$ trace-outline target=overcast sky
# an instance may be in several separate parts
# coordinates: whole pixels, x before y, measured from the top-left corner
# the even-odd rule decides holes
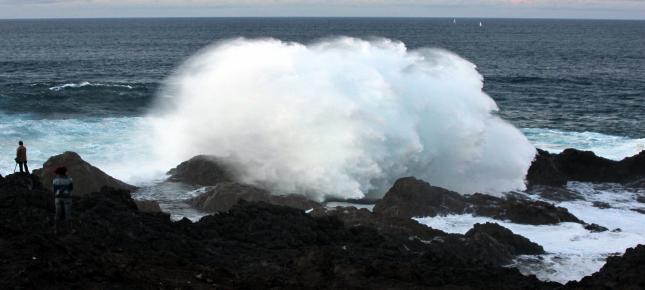
[[[124,0],[0,0],[0,18],[63,18],[86,17],[223,17],[246,16],[358,16],[413,17],[466,17],[559,18],[628,19],[645,19],[645,0],[453,0],[308,0]]]

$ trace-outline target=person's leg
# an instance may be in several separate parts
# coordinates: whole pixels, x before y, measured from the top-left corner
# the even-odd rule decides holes
[[[30,172],[27,165],[27,161],[24,162],[25,172],[28,174],[30,174]]]
[[[72,233],[71,222],[71,218],[72,214],[71,210],[72,206],[72,199],[70,198],[66,198],[64,199],[65,219],[66,229],[68,233]]]
[[[21,173],[25,172],[23,170],[23,162],[18,162],[20,171],[20,173]]]
[[[71,220],[72,200],[71,198],[65,198],[64,204],[65,214],[65,220]]]
[[[55,234],[58,233],[58,225],[61,218],[63,207],[59,198],[55,198],[55,208],[54,227],[54,232]]]

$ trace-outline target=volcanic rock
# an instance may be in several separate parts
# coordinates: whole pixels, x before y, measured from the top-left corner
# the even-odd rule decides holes
[[[633,210],[631,211],[637,212],[643,214],[645,214],[645,208],[635,208],[630,210]]]
[[[555,224],[562,222],[569,222],[584,223],[566,210],[566,208],[554,206],[553,204],[541,201],[522,199],[512,196],[501,198],[483,194],[474,194],[466,197],[469,206],[466,212],[478,216],[486,216],[501,220],[508,220],[515,223],[536,225]]]
[[[13,173],[2,178],[0,175],[0,187],[7,189],[11,188],[15,190],[40,190],[44,189],[44,188],[38,176],[34,174],[18,173]]]
[[[584,278],[578,282],[569,282],[566,286],[567,289],[623,289],[628,290],[645,289],[645,262],[645,245],[639,245],[634,248],[627,249],[624,255],[609,257],[605,265],[598,272]]]
[[[157,213],[162,211],[158,202],[153,200],[135,200],[135,203],[139,211],[151,213]]]
[[[527,181],[529,186],[536,185],[565,185],[560,181],[564,177],[565,180],[589,182],[608,182],[623,183],[627,184],[631,183],[635,186],[640,186],[645,175],[645,150],[631,157],[627,157],[620,161],[616,161],[597,156],[591,151],[582,151],[574,149],[567,149],[558,154],[551,154],[545,151],[539,150],[533,163],[527,174]]]
[[[598,201],[594,201],[591,206],[602,209],[607,209],[611,208],[611,205],[609,203]]]
[[[72,234],[54,234],[48,221],[54,213],[51,193],[34,183],[31,190],[23,185],[29,182],[4,183],[6,179],[31,178],[26,176],[6,177],[0,185],[0,270],[0,289],[288,289],[552,289],[558,284],[541,282],[533,276],[522,276],[517,269],[501,267],[489,261],[495,261],[487,256],[495,243],[470,241],[462,235],[449,235],[447,240],[436,239],[429,244],[424,240],[378,230],[367,226],[347,226],[334,216],[313,217],[298,209],[261,203],[241,202],[227,212],[205,217],[195,224],[185,219],[174,223],[166,214],[140,212],[127,191],[107,189],[75,198],[73,204]],[[434,230],[427,229],[428,238]],[[468,243],[474,245],[469,251]]]
[[[559,186],[564,186],[567,182],[566,176],[561,172],[560,172],[555,163],[552,155],[546,151],[537,148],[537,153],[527,173],[526,177],[529,187],[536,185]]]
[[[627,187],[638,188],[645,188],[645,178],[639,178],[641,179],[637,179],[626,184]]]
[[[645,203],[645,195],[638,195],[636,198],[637,201],[641,203]]]
[[[438,187],[432,186],[428,183],[417,179],[413,177],[406,177],[397,180],[381,200],[377,201],[374,208],[374,212],[382,215],[409,218],[442,215],[457,213],[463,213],[467,205],[465,198],[458,193],[454,192]]]
[[[501,266],[509,264],[518,255],[532,255],[545,253],[542,247],[521,236],[513,234],[511,231],[496,224],[476,225],[467,235],[451,234],[425,226],[414,220],[407,218],[391,217],[375,214],[365,209],[358,209],[354,207],[339,207],[332,209],[318,208],[311,212],[312,217],[335,217],[341,220],[348,227],[354,227],[365,226],[376,229],[380,234],[393,237],[404,242],[404,247],[412,251],[430,251],[447,259],[466,261],[467,260],[476,260],[493,265]]]
[[[205,192],[196,197],[189,200],[189,204],[198,209],[209,212],[226,212],[241,200],[258,202],[261,201],[276,205],[287,206],[303,210],[319,207],[321,205],[301,195],[273,195],[267,191],[253,186],[241,184],[233,182],[221,182],[216,185],[206,189]]]
[[[592,232],[603,232],[608,231],[608,228],[604,227],[594,223],[590,224],[587,224],[583,227],[586,229]]]
[[[596,156],[592,151],[581,151],[573,149],[567,149],[556,156],[556,162],[558,169],[564,173],[570,180],[596,182],[616,182],[623,183],[645,177],[645,151],[642,151],[638,154],[634,156],[625,158],[620,161],[615,161]]]
[[[231,166],[228,166],[225,161],[215,156],[199,155],[183,162],[176,167],[170,170],[167,174],[170,175],[168,179],[170,181],[180,182],[192,185],[205,186],[214,186],[221,182],[228,182],[235,181],[235,175]]]
[[[65,166],[68,170],[67,174],[73,179],[74,185],[73,195],[78,196],[98,191],[105,186],[117,189],[122,189],[128,191],[133,191],[137,189],[136,187],[123,182],[112,177],[82,159],[77,153],[68,151],[62,154],[50,157],[43,165],[43,169],[34,170],[33,173],[38,176],[46,188],[52,190],[52,181],[54,176],[54,172],[58,167]]]
[[[543,247],[522,236],[514,234],[512,231],[495,223],[478,224],[473,225],[475,226],[464,235],[471,240],[491,239],[507,248],[511,255],[537,255],[545,253]]]
[[[579,200],[583,200],[584,198],[582,195],[574,191],[561,187],[550,186],[538,185],[532,185],[526,193],[533,195],[537,195],[545,199],[546,199],[558,202],[567,201]]]
[[[502,198],[481,194],[475,194],[466,196],[441,188],[432,186],[426,182],[410,177],[397,180],[393,186],[386,194],[383,199],[377,202],[374,208],[374,212],[381,215],[407,218],[416,217],[430,217],[438,215],[470,213],[479,216],[485,216],[503,220],[509,220],[516,223],[537,225],[546,224],[556,224],[562,222],[582,222],[564,208],[555,206],[547,202],[524,199],[513,196]]]

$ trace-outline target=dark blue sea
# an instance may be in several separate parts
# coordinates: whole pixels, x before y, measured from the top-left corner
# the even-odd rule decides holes
[[[163,209],[178,217],[191,210],[175,201],[195,193],[186,188],[156,185],[157,172],[169,169],[168,164],[159,165],[150,153],[159,147],[181,149],[182,138],[194,140],[196,136],[177,130],[171,120],[161,124],[177,133],[179,140],[152,139],[142,132],[168,80],[186,60],[211,44],[237,38],[271,38],[308,45],[343,36],[368,40],[385,38],[402,42],[408,50],[439,48],[453,52],[475,65],[483,78],[483,89],[497,104],[499,111],[495,113],[519,129],[534,146],[556,152],[570,147],[592,151],[607,158],[620,159],[645,149],[645,21],[427,18],[187,18],[155,19],[134,19],[0,20],[0,175],[14,170],[13,157],[18,140],[24,140],[29,149],[31,167],[36,168],[50,156],[69,149],[78,152],[87,160],[112,175],[145,187],[137,196],[160,200]],[[631,210],[643,207],[636,200],[637,192],[610,186],[574,183],[568,187],[584,196],[586,200],[558,203],[580,218],[609,227],[621,227],[623,232],[590,233],[580,225],[564,223],[551,226],[504,225],[544,246],[549,254],[539,257],[527,257],[517,265],[523,272],[538,275],[539,279],[565,282],[598,271],[608,255],[644,241],[643,215]],[[450,232],[466,232],[474,223],[489,221],[461,215],[419,220],[433,227]],[[190,129],[226,131],[226,124],[194,124]],[[336,160],[310,153],[306,158],[328,165]],[[225,143],[231,140],[216,139],[191,144],[206,149],[211,143]],[[613,208],[604,210],[593,207],[592,201],[608,202]],[[287,119],[274,120],[269,116],[262,125],[284,125]],[[498,153],[512,152],[512,144],[496,144]],[[192,108],[201,114],[209,114],[209,108],[198,103]],[[452,153],[462,146],[479,146],[458,143],[445,147]],[[320,168],[303,166],[302,175],[313,174]],[[375,159],[388,161],[390,149],[377,147],[387,152]],[[260,135],[257,140],[275,141],[278,149],[283,142]],[[226,136],[238,137],[245,132],[237,128]],[[230,118],[226,108],[217,108],[222,117]],[[261,144],[241,144],[251,149],[264,148]],[[323,177],[333,181],[340,180],[326,171]],[[259,162],[248,167],[254,170],[269,163]],[[273,152],[249,150],[263,157]],[[329,149],[330,144],[322,144],[315,153]],[[290,136],[295,140],[302,137],[294,129]],[[289,163],[289,156],[278,156],[279,160]],[[465,118],[458,110],[451,118]],[[393,152],[405,147],[395,142]],[[269,171],[266,175],[281,174],[280,170]],[[217,88],[206,86],[194,92]],[[303,136],[305,145],[313,136]],[[483,156],[494,162],[498,156]],[[351,169],[352,174],[367,174]],[[259,52],[257,61],[266,56]],[[358,157],[355,164],[364,165]],[[186,121],[178,117],[177,124]],[[474,128],[479,126],[475,117]]]
[[[485,89],[498,103],[503,117],[522,128],[548,128],[579,132],[593,132],[638,138],[645,137],[645,128],[642,124],[645,105],[645,21],[486,19],[478,26],[480,19],[459,19],[455,25],[450,19],[316,18],[197,18],[193,19],[85,19],[63,20],[0,20],[0,112],[9,115],[25,114],[31,118],[69,118],[135,116],[142,113],[154,98],[157,87],[181,62],[204,46],[219,40],[237,37],[259,38],[266,37],[306,43],[333,36],[384,37],[402,41],[410,48],[433,47],[448,49],[475,63],[485,79]],[[85,82],[97,85],[60,87],[66,84],[79,85]]]

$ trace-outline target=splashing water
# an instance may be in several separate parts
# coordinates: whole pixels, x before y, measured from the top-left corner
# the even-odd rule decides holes
[[[473,64],[452,53],[437,49],[408,50],[403,43],[384,39],[370,41],[344,37],[307,45],[270,39],[251,40],[237,39],[219,43],[207,48],[187,61],[166,83],[156,107],[149,115],[157,155],[171,165],[201,153],[230,158],[240,172],[243,181],[265,187],[277,192],[303,193],[320,200],[326,196],[358,198],[369,192],[381,194],[399,177],[413,175],[438,185],[464,193],[479,191],[493,193],[524,187],[524,176],[536,151],[521,132],[494,114],[497,109],[495,102],[482,91],[482,78]]]

